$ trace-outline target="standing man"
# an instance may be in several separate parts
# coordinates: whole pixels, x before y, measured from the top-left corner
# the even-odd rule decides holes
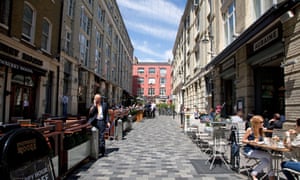
[[[67,95],[65,95],[62,97],[63,111],[63,116],[66,117],[67,117],[68,100],[69,100],[69,99]]]
[[[88,123],[89,123],[94,126],[99,130],[99,149],[100,155],[101,157],[105,155],[105,140],[104,135],[106,128],[106,127],[110,127],[110,125],[108,117],[108,107],[106,103],[105,102],[101,102],[101,96],[100,94],[96,94],[94,97],[94,103],[91,107],[89,111],[89,116]]]
[[[181,104],[180,109],[180,118],[181,128],[183,128],[184,122],[184,117],[185,111],[184,113],[185,109],[183,104]]]

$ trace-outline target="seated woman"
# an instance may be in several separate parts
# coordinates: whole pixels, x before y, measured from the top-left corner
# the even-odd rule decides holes
[[[284,144],[289,148],[291,148],[293,154],[299,153],[299,149],[297,150],[295,149],[300,148],[300,119],[299,117],[296,121],[296,128],[294,129],[290,129],[288,132],[288,133],[296,135],[296,136],[292,142],[290,143],[292,144]],[[291,172],[283,169],[286,168],[300,172],[300,162],[296,160],[291,160],[289,161],[285,161],[281,163],[281,167],[282,167],[284,175],[285,175],[288,180],[290,179],[294,179],[294,178]]]
[[[255,115],[250,119],[251,123],[251,127],[247,129],[245,134],[243,137],[242,142],[245,143],[244,152],[248,157],[253,158],[257,158],[261,161],[259,163],[254,169],[251,173],[253,180],[257,180],[257,174],[263,170],[266,166],[268,169],[269,174],[268,172],[269,179],[274,179],[274,173],[272,170],[271,155],[267,152],[260,149],[249,144],[247,144],[249,141],[253,141],[257,142],[259,141],[263,141],[263,136],[264,136],[262,131],[264,127],[263,126],[263,120],[262,116],[256,115]]]

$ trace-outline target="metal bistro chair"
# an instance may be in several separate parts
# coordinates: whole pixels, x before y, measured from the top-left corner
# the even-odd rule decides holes
[[[283,170],[288,171],[293,175],[295,179],[299,180],[300,176],[300,172],[298,171],[296,171],[292,169],[287,168],[283,168]]]
[[[228,169],[230,169],[230,168],[227,162],[224,158],[226,147],[228,145],[227,140],[225,136],[225,128],[218,124],[214,124],[213,127],[213,140],[209,142],[209,146],[210,145],[212,149],[212,153],[211,157],[205,162],[208,163],[211,159],[210,167],[210,169],[211,171],[215,162],[216,158],[218,158],[225,164]]]
[[[233,126],[232,130],[234,131],[236,138],[237,143],[239,146],[239,151],[238,162],[236,162],[238,173],[242,173],[242,172],[246,171],[248,177],[250,177],[250,173],[249,171],[253,169],[255,166],[259,164],[259,160],[256,158],[250,157],[244,153],[243,149],[244,145],[242,142],[242,140],[246,132],[245,127],[245,122],[240,122],[236,123],[233,123],[232,126]],[[244,162],[242,166],[241,162]],[[243,159],[245,160],[241,160],[241,158]]]

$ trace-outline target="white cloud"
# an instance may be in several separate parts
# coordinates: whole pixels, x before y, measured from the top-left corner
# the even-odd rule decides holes
[[[135,43],[136,45],[136,47],[135,48],[140,51],[149,55],[154,56],[160,58],[164,57],[161,55],[163,54],[157,53],[159,52],[153,50],[153,49],[149,47],[147,42],[142,43],[144,44],[139,44]]]
[[[169,24],[177,25],[180,21],[181,16],[183,12],[182,10],[177,7],[173,4],[165,0],[118,0],[118,6],[123,7],[136,12],[131,12],[134,14],[141,14],[142,16],[160,21],[162,21]]]
[[[127,21],[127,24],[129,28],[133,31],[134,31],[145,34],[149,34],[153,36],[157,37],[161,39],[170,40],[174,40],[176,37],[177,30],[175,29],[165,28],[167,27],[152,26],[144,24],[136,23],[131,21]]]
[[[173,58],[173,56],[172,49],[169,49],[164,52],[165,59],[167,59],[168,61],[168,59],[172,60]]]

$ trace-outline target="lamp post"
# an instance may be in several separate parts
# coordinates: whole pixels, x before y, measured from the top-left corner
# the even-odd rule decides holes
[[[153,88],[152,90],[153,85],[154,84],[150,83],[150,98],[152,102]]]

